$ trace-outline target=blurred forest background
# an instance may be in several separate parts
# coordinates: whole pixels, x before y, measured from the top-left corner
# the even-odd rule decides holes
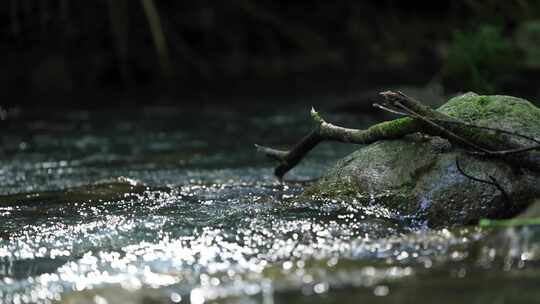
[[[459,1],[433,1],[422,4],[414,1],[321,1],[233,0],[229,1],[119,0],[72,1],[66,0],[4,0],[0,6],[1,56],[0,80],[2,104],[6,106],[15,105],[94,107],[109,105],[165,103],[195,103],[212,100],[240,101],[259,96],[315,96],[333,93],[346,95],[372,88],[399,85],[425,86],[434,83],[442,85],[445,93],[473,90],[479,93],[504,93],[537,100],[540,92],[540,1],[513,0]]]

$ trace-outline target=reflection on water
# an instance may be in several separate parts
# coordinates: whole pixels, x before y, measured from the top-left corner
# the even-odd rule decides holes
[[[355,147],[343,145],[320,147],[313,156],[291,174],[291,182],[280,184],[271,175],[271,164],[253,152],[252,143],[276,144],[292,142],[311,127],[302,111],[291,110],[287,115],[266,112],[242,113],[215,111],[189,112],[176,109],[149,109],[139,112],[74,113],[36,119],[31,113],[12,123],[2,141],[0,168],[0,297],[4,302],[23,303],[61,301],[67,303],[325,303],[391,302],[448,303],[528,303],[539,296],[540,230],[535,227],[510,228],[502,230],[482,230],[472,227],[453,230],[420,230],[398,214],[377,205],[363,206],[353,201],[293,201],[308,181],[320,175],[326,166]],[[350,117],[332,117],[357,126]]]

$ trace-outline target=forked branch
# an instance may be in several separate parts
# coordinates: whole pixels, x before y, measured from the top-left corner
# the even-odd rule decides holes
[[[274,172],[276,176],[280,179],[290,170],[296,166],[316,145],[323,141],[334,141],[346,143],[361,144],[369,144],[384,139],[392,139],[399,138],[419,130],[420,124],[415,120],[407,117],[391,121],[381,123],[364,130],[344,128],[327,122],[312,108],[311,113],[311,117],[316,126],[313,130],[289,150],[279,150],[259,145],[255,145],[258,151],[279,162]]]
[[[380,140],[400,138],[408,134],[419,132],[447,139],[453,144],[466,149],[477,155],[487,157],[498,157],[522,167],[526,167],[540,173],[540,154],[534,151],[540,149],[540,145],[536,139],[508,131],[481,127],[471,127],[471,125],[432,109],[411,98],[400,92],[389,91],[381,93],[385,103],[375,106],[390,112],[406,115],[406,117],[380,123],[364,130],[344,128],[327,122],[312,108],[311,117],[316,125],[312,131],[289,150],[285,151],[256,145],[258,150],[279,163],[274,172],[277,177],[281,179],[287,172],[293,168],[317,145],[323,141],[333,141],[357,144],[369,144]],[[511,142],[501,134],[520,136],[536,143],[531,146],[521,146]]]

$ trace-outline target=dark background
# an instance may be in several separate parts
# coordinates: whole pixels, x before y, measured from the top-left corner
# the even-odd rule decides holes
[[[540,1],[433,1],[425,3],[412,1],[309,1],[241,0],[221,1],[119,0],[74,1],[64,0],[4,0],[0,6],[0,60],[1,108],[8,109],[15,107],[70,107],[90,109],[116,106],[166,104],[186,106],[204,103],[243,104],[270,98],[278,102],[282,97],[357,96],[359,92],[402,85],[422,87],[439,83],[447,95],[462,91],[509,94],[536,100],[539,94],[540,58]]]

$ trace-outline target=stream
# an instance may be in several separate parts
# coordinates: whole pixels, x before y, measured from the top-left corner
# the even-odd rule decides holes
[[[295,104],[278,109],[262,105],[243,108],[205,106],[199,109],[160,106],[92,111],[73,110],[61,111],[43,109],[14,111],[0,126],[0,302],[5,303],[265,303],[540,303],[540,227],[483,228],[469,227],[435,230],[419,226],[374,202],[366,206],[354,201],[296,201],[295,197],[332,164],[359,146],[323,143],[281,183],[272,176],[274,163],[254,151],[254,143],[280,147],[289,146],[311,129],[307,108]],[[326,115],[327,120],[351,127],[366,127],[374,121],[335,113]]]

